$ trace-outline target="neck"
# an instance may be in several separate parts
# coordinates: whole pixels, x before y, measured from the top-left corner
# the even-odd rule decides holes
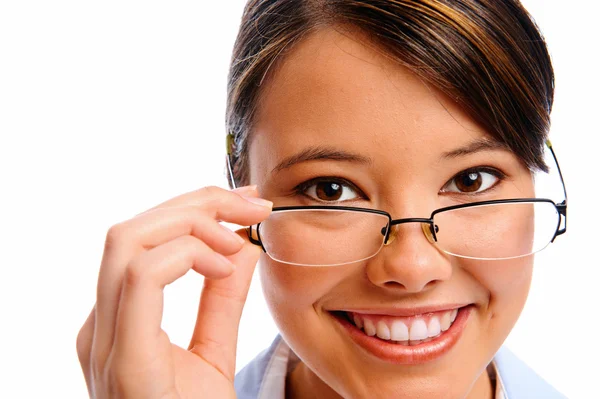
[[[317,376],[301,361],[286,378],[286,385],[285,399],[314,399],[315,397],[325,399],[339,399],[343,398]]]
[[[466,397],[466,399],[495,399],[495,387],[486,368],[480,375],[475,382],[471,390]]]

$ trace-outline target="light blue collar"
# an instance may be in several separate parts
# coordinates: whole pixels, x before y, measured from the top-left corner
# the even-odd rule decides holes
[[[503,384],[505,399],[566,399],[566,397],[557,391],[503,345],[494,357],[494,362],[497,373],[497,384]],[[235,377],[234,384],[238,399],[256,399],[260,397],[261,390],[268,389],[272,392],[273,376],[268,376],[268,371],[274,362],[281,361],[280,357],[287,357],[288,352],[282,352],[282,337],[278,334],[270,347],[262,352],[239,372]],[[284,388],[282,383],[275,389],[280,397],[284,398]],[[285,381],[285,376],[276,376],[276,378]]]

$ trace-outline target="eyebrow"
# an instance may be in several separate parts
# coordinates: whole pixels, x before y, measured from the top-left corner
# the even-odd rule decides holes
[[[294,165],[305,162],[317,160],[329,160],[350,162],[369,165],[373,165],[373,159],[363,155],[334,148],[325,146],[312,146],[285,158],[276,165],[271,172],[271,174],[277,173]],[[441,159],[452,159],[483,151],[502,150],[510,150],[507,145],[496,140],[485,138],[474,140],[463,146],[453,150],[446,152],[441,155]]]
[[[296,164],[309,161],[320,160],[328,160],[343,161],[369,165],[373,164],[373,160],[370,158],[359,154],[325,146],[311,146],[293,155],[284,158],[271,172],[272,174],[277,173]]]
[[[499,150],[510,151],[510,148],[506,144],[494,139],[486,138],[480,138],[472,141],[463,146],[447,152],[445,152],[441,155],[441,159],[453,159],[473,154],[478,152]]]

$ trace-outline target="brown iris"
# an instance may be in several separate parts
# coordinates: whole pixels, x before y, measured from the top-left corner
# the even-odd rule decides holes
[[[455,177],[455,183],[457,188],[462,192],[475,192],[479,190],[482,185],[482,180],[481,173],[473,171],[469,172],[465,172],[460,174]]]
[[[333,182],[320,182],[316,184],[316,193],[317,197],[321,200],[328,201],[334,201],[340,198],[342,194],[342,187],[340,184]]]

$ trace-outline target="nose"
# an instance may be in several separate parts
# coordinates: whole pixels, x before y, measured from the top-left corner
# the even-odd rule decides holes
[[[410,293],[415,293],[433,288],[437,284],[450,279],[452,274],[452,266],[449,258],[435,247],[429,224],[416,221],[412,223],[400,224],[391,226],[390,236],[386,244],[378,255],[368,262],[366,268],[367,277],[373,284],[389,290],[400,291]]]

